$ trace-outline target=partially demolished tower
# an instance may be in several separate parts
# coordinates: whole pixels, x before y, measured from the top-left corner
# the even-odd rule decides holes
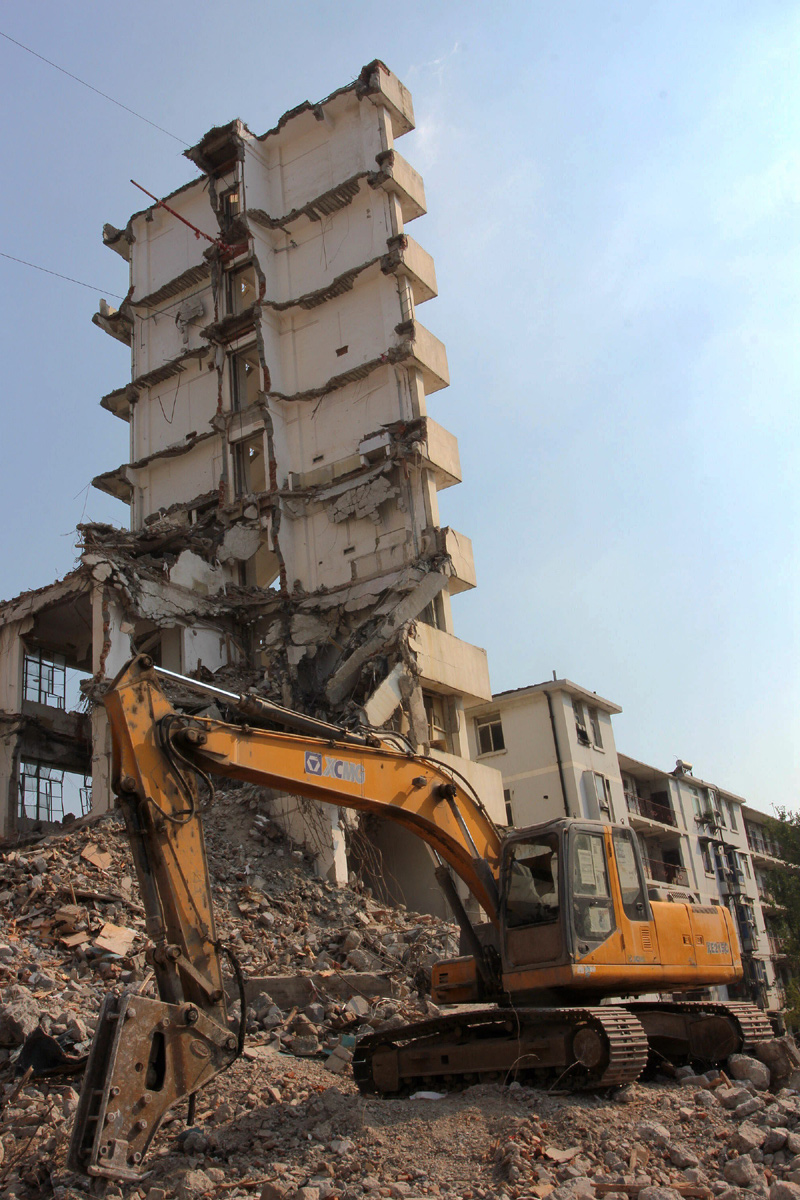
[[[414,126],[410,93],[381,62],[373,62],[351,83],[318,104],[303,103],[258,137],[239,120],[212,130],[185,154],[201,171],[199,178],[131,218],[124,230],[105,226],[104,242],[130,262],[130,290],[119,311],[102,304],[93,321],[132,350],[132,379],[100,402],[130,427],[130,461],[93,482],[131,507],[130,533],[94,526],[84,527],[82,567],[91,577],[105,654],[92,656],[95,685],[111,674],[132,648],[146,651],[181,673],[232,673],[293,707],[402,729],[417,746],[432,746],[476,782],[488,807],[503,816],[500,776],[468,759],[464,705],[491,698],[485,652],[453,636],[449,598],[475,583],[470,540],[439,524],[437,491],[461,480],[456,440],[427,414],[427,397],[449,383],[445,347],[417,320],[416,307],[437,294],[433,260],[404,230],[426,208],[422,179],[395,150],[395,140]],[[413,882],[422,848],[392,832],[390,852],[377,829],[370,840],[385,853],[409,903],[425,905]],[[346,868],[335,831],[322,867],[340,877]]]

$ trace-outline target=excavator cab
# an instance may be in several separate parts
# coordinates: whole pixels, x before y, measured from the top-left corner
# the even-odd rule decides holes
[[[633,831],[624,826],[562,819],[514,833],[504,840],[501,859],[498,950],[501,958],[503,991],[526,1003],[573,1003],[611,995],[635,995],[690,987],[700,965],[708,982],[728,983],[740,972],[738,949],[730,915],[724,908],[679,902],[658,902],[649,900],[639,850]]]
[[[593,823],[559,820],[514,834],[505,844],[501,872],[501,921],[504,968],[513,973],[525,968],[566,967],[571,974],[576,965],[579,979],[586,977],[579,964],[609,941],[624,925],[653,922],[637,848],[631,831],[623,827],[603,827]],[[567,983],[562,970],[558,980],[539,980],[538,991]]]

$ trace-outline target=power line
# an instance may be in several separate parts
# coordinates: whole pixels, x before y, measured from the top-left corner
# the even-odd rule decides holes
[[[94,286],[54,271],[15,257],[4,252],[0,251],[0,256],[15,262],[57,277],[102,294],[111,296],[121,300],[125,298],[120,295]]]
[[[190,143],[160,126],[124,104],[98,89],[92,85],[18,41],[0,30],[0,36],[44,62],[114,104],[163,133],[177,141],[185,148]]]

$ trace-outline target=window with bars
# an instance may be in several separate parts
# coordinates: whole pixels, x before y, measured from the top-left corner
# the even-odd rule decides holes
[[[63,816],[63,771],[55,768],[36,763],[22,762],[20,770],[20,817],[44,821],[59,821]]]
[[[65,709],[66,687],[66,661],[63,655],[50,654],[41,650],[27,650],[24,657],[23,674],[23,692],[24,700],[61,709]]]
[[[23,761],[20,766],[19,787],[19,817],[37,821],[58,822],[68,813],[84,816],[91,811],[91,780],[89,776],[76,775],[58,768],[39,763]]]

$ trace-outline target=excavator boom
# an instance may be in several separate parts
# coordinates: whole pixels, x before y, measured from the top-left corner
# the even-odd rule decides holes
[[[230,697],[247,720],[298,725],[304,733],[286,733],[177,714],[165,696],[150,658],[139,655],[120,672],[104,698],[113,736],[114,786],[127,829],[144,906],[159,1000],[111,993],[101,1014],[81,1095],[70,1150],[72,1168],[115,1178],[137,1178],[141,1161],[165,1113],[183,1096],[194,1093],[233,1061],[242,1047],[228,1027],[221,947],[216,934],[199,804],[198,777],[218,776],[247,781],[343,807],[386,815],[421,838],[463,881],[493,922],[497,923],[501,837],[479,799],[447,765],[400,750],[377,737],[353,733],[280,708],[255,696]]]

